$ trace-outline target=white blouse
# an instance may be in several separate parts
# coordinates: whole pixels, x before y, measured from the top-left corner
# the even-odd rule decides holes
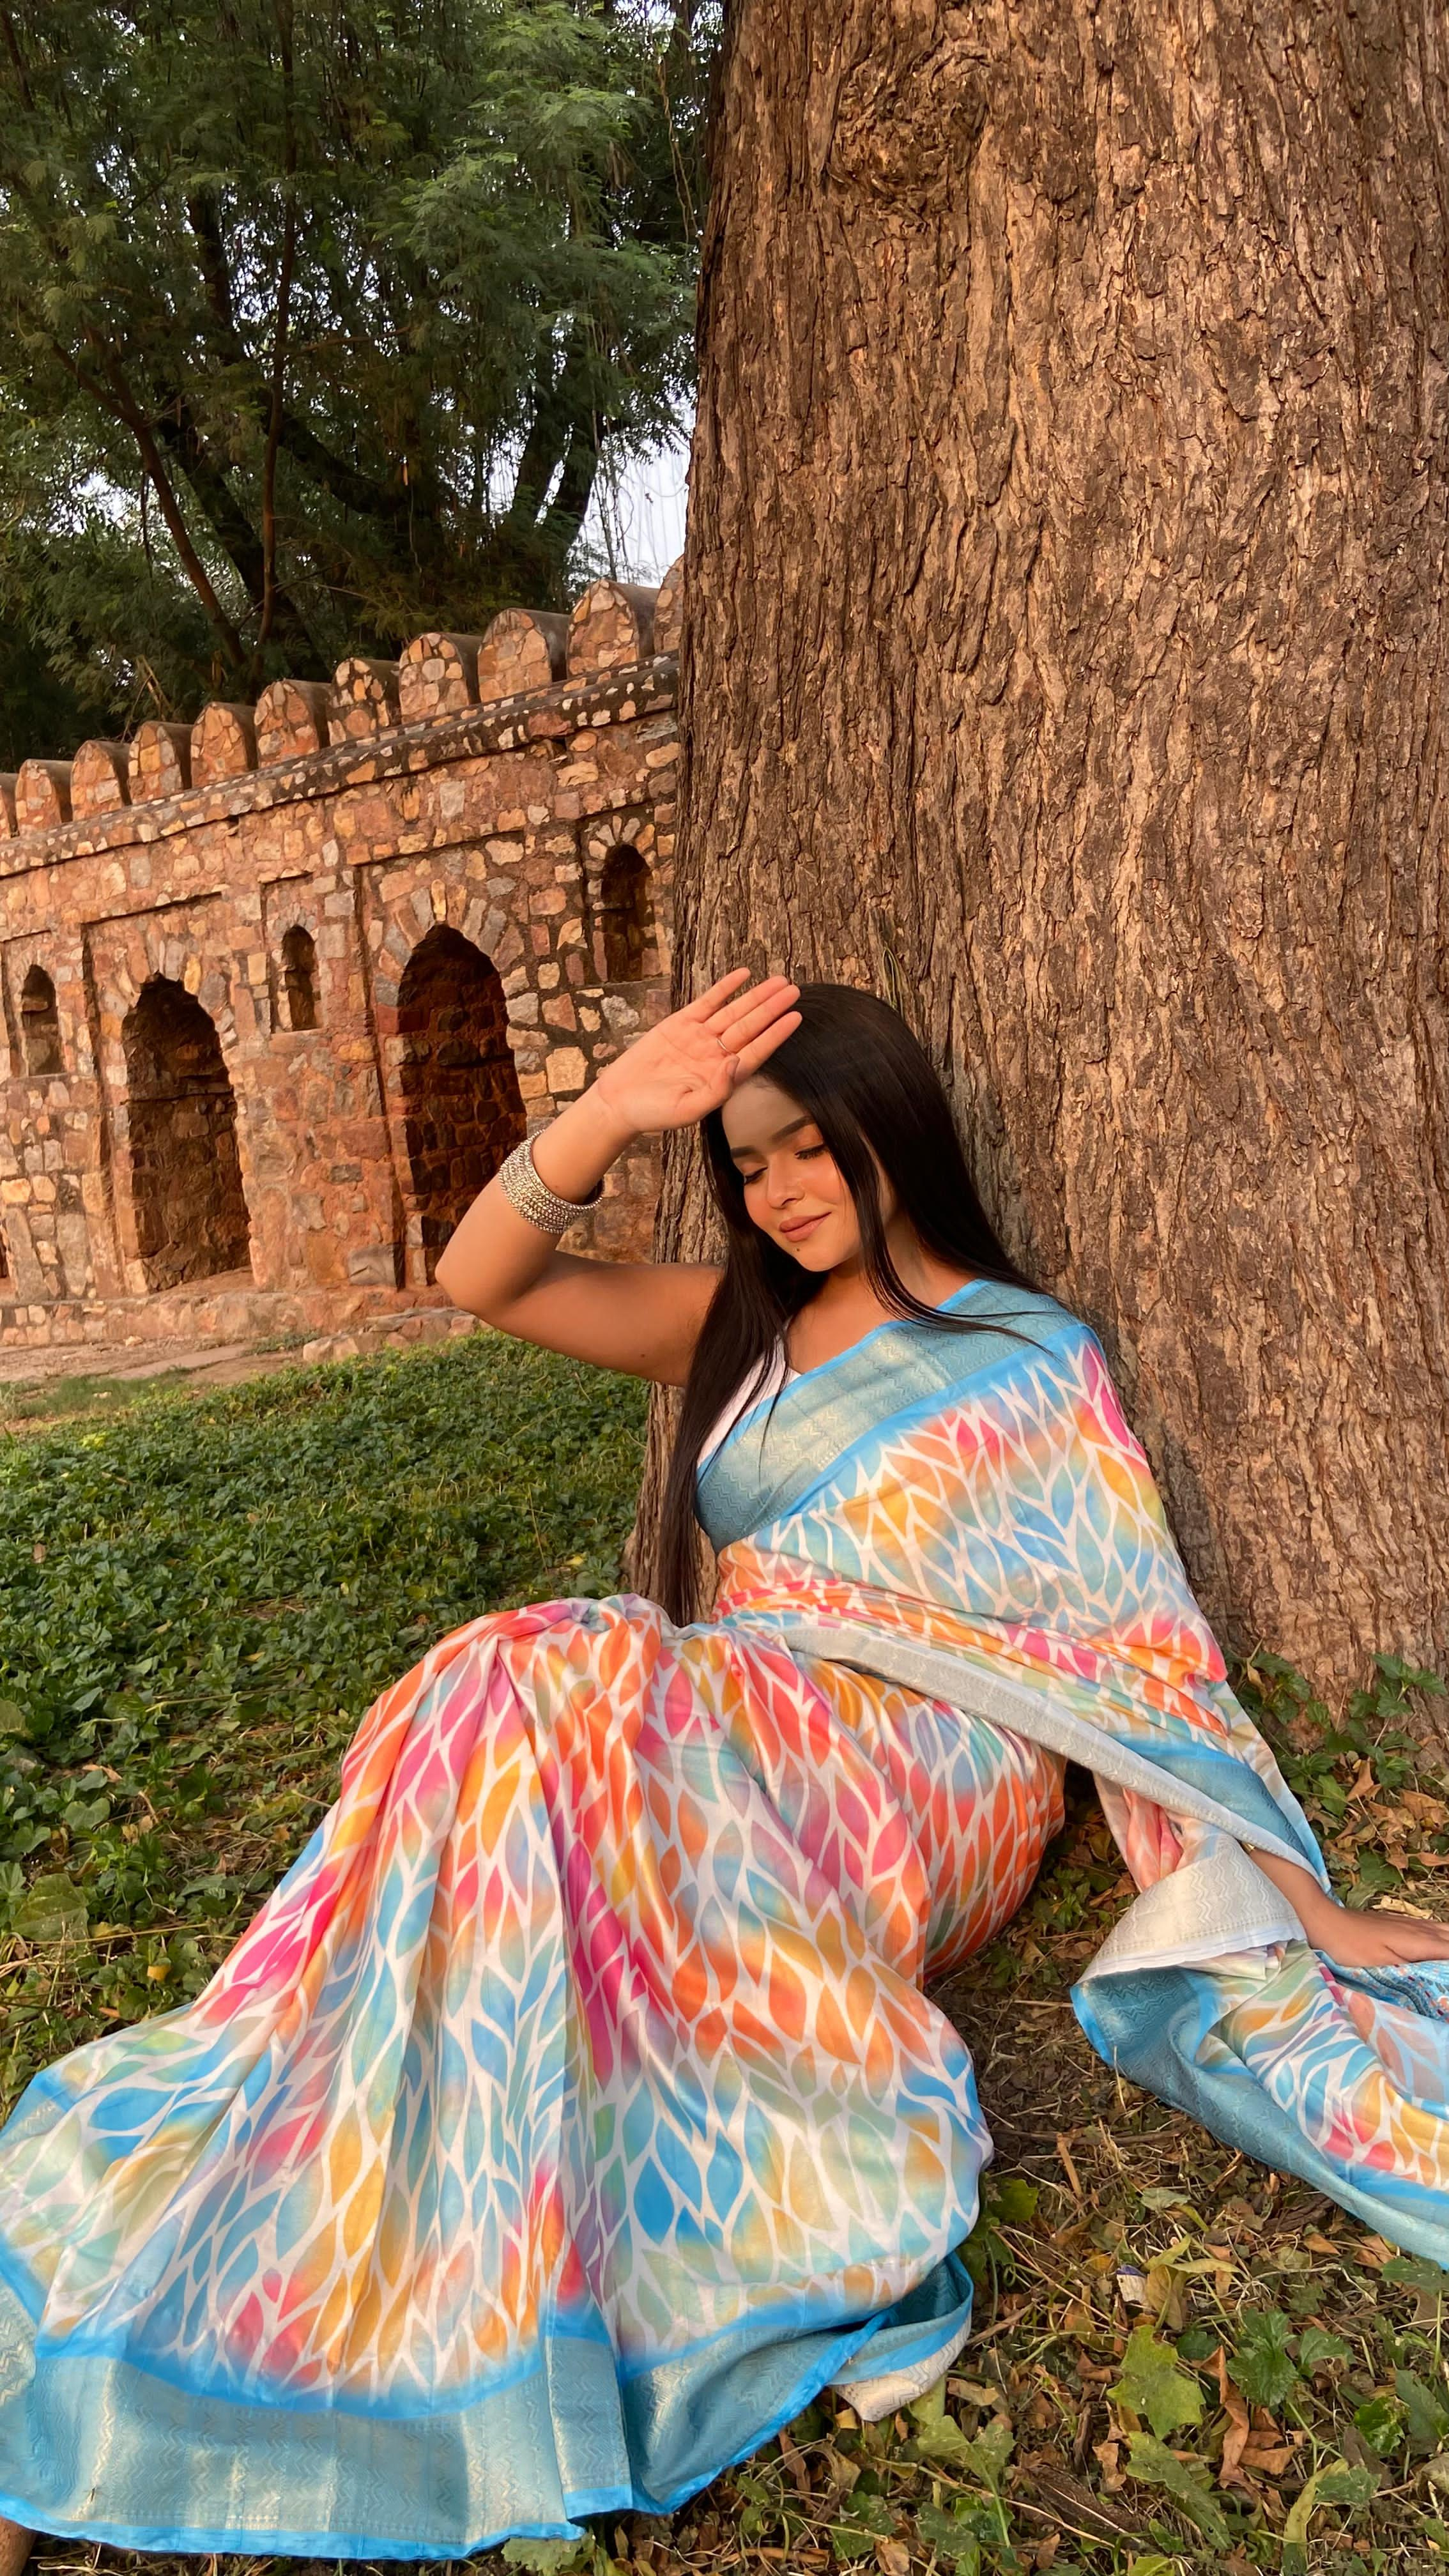
[[[747,1397],[748,1379],[736,1389],[720,1413],[700,1449],[698,1463],[701,1468],[720,1446],[743,1414],[766,1402],[796,1379],[801,1373],[788,1364],[782,1343],[777,1349],[768,1372],[755,1392]]]

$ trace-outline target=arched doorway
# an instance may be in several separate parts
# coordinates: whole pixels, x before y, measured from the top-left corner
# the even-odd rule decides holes
[[[122,1027],[127,1073],[131,1182],[138,1250],[149,1290],[155,1291],[249,1266],[249,1226],[237,1148],[234,1096],[212,1020],[180,983],[158,976],[147,982]]]
[[[462,934],[440,925],[427,934],[409,959],[398,989],[398,1028],[403,1041],[401,1080],[413,1201],[421,1220],[427,1279],[433,1279],[438,1258],[462,1213],[526,1130],[526,1116],[506,1029],[506,1005],[500,978],[489,960]]]

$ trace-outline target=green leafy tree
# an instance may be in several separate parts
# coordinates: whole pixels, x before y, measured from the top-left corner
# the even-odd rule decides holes
[[[0,616],[20,624],[83,702],[186,712],[214,687],[253,688],[275,668],[324,673],[346,649],[387,650],[428,624],[475,626],[505,599],[562,600],[601,461],[648,449],[677,425],[689,395],[703,90],[715,31],[712,0],[341,0],[18,0],[0,13]]]

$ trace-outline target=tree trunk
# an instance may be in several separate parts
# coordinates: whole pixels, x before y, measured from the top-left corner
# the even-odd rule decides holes
[[[1013,0],[738,0],[723,74],[702,301],[702,373],[688,537],[680,986],[737,961],[873,985],[904,1008],[951,1077],[983,1194],[1015,1256],[1100,1331],[1203,1603],[1229,1646],[1269,1645],[1334,1689],[1361,1677],[1374,1649],[1442,1659],[1449,1646],[1449,984],[1444,757],[1446,368],[1449,363],[1449,34],[1434,0],[1220,0],[1089,6]],[[665,1196],[665,1247],[698,1241],[699,1191],[677,1158]]]

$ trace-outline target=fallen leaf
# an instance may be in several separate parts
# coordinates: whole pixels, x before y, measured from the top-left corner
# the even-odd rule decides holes
[[[1261,2475],[1280,2476],[1292,2465],[1294,2455],[1291,2446],[1283,2445],[1264,2446],[1249,2444],[1240,2454],[1243,2467]]]
[[[1219,2484],[1225,2487],[1247,2483],[1238,2473],[1250,2436],[1248,2410],[1240,2393],[1225,2376],[1225,2354],[1219,2349],[1220,2383],[1229,2420],[1219,2467]]]
[[[953,2375],[947,2382],[948,2393],[979,2409],[992,2410],[1004,2403],[1002,2390],[972,2378]]]
[[[1093,2455],[1102,2467],[1104,2487],[1108,2493],[1118,2493],[1126,2482],[1119,2471],[1120,2445],[1116,2440],[1107,2440],[1093,2445]]]
[[[787,2429],[782,2428],[778,2436],[779,2445],[782,2457],[798,2493],[807,2500],[813,2494],[809,2466]]]
[[[1186,2312],[1182,2289],[1169,2262],[1163,2261],[1150,2266],[1147,2273],[1148,2306],[1151,2314],[1174,2335],[1183,2331],[1186,2321]]]
[[[860,2464],[846,2458],[827,2441],[820,2446],[821,2461],[827,2476],[829,2500],[834,2504],[851,2492],[862,2473]]]

